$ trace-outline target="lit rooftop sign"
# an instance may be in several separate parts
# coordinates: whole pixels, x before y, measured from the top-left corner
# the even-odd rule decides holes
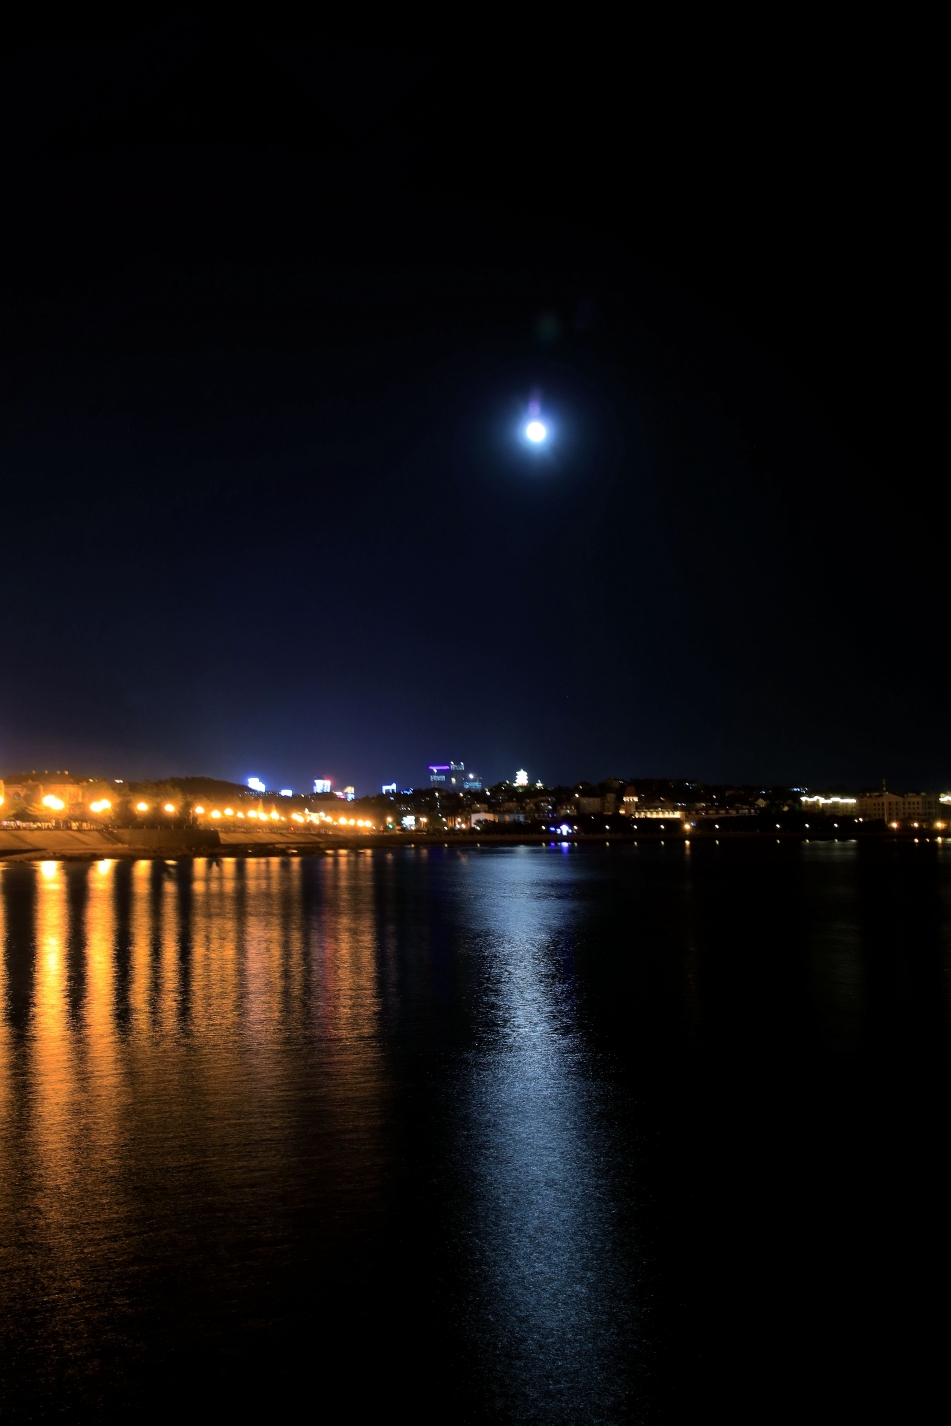
[[[832,796],[827,798],[815,794],[815,796],[801,796],[801,801],[804,806],[811,805],[816,807],[831,806],[838,807],[855,806],[857,799],[853,797]]]

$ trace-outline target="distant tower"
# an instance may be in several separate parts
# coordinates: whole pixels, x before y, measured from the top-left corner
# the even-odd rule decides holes
[[[528,786],[528,775],[526,770],[522,769],[516,772],[515,782],[515,786],[520,787]]]

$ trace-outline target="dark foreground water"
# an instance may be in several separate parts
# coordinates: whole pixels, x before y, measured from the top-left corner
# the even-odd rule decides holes
[[[297,1419],[573,1422],[855,1419],[893,1395],[908,1420],[939,1328],[928,1289],[945,1298],[935,1246],[945,1209],[949,1018],[948,847],[818,844],[399,850],[308,859],[9,865],[0,870],[0,1369],[9,1420],[285,1411]]]

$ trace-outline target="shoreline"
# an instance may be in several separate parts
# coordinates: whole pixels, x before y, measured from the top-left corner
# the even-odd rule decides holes
[[[567,835],[531,832],[490,834],[454,831],[447,834],[385,833],[355,835],[294,833],[290,831],[253,835],[198,829],[99,829],[92,831],[0,829],[0,864],[44,860],[88,860],[163,859],[191,857],[257,857],[331,855],[339,851],[434,847],[480,848],[572,844],[632,845],[649,844],[826,842],[898,843],[941,842],[947,839],[934,829],[916,828],[885,828],[781,830],[731,828],[678,830],[625,832],[572,832]]]

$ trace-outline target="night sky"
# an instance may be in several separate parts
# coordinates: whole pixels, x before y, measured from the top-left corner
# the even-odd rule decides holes
[[[122,778],[198,773],[304,789],[316,775],[363,790],[425,782],[427,762],[460,759],[495,781],[522,767],[548,783],[636,775],[809,784],[947,785],[948,772],[946,381],[944,243],[927,96],[898,91],[855,51],[854,37],[652,33],[527,34],[317,30],[153,7],[128,24],[18,33],[4,68],[2,283],[0,772],[40,766]],[[533,393],[554,428],[546,451],[530,454],[516,437]]]

